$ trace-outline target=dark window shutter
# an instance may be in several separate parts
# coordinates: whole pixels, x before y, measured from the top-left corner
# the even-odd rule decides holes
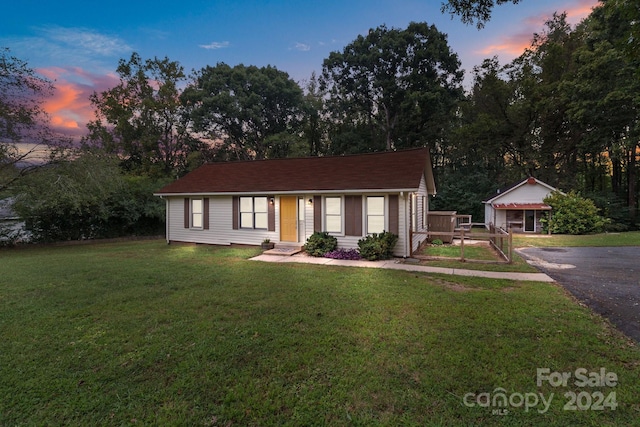
[[[233,196],[232,199],[232,228],[235,230],[239,229],[239,197],[237,196]]]
[[[389,209],[389,217],[388,221],[389,227],[389,232],[397,235],[399,234],[399,199],[398,195],[389,195],[388,199]]]
[[[314,211],[314,232],[322,232],[322,196],[314,196],[313,201],[314,207],[313,205]]]
[[[184,198],[184,228],[189,228],[190,224],[190,199],[188,198]]]
[[[204,198],[203,201],[203,229],[209,229],[209,198]]]
[[[275,231],[275,197],[273,196],[268,196],[268,227],[268,231]],[[273,199],[273,203],[271,202]]]
[[[345,196],[345,235],[352,236],[362,236],[362,196]]]

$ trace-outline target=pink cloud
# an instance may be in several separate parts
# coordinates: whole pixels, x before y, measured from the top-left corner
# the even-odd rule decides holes
[[[42,75],[53,81],[54,93],[43,104],[43,108],[51,118],[50,126],[59,133],[77,138],[87,133],[86,124],[90,121],[95,119],[94,110],[89,98],[92,93],[103,91],[113,87],[119,83],[118,78],[112,74],[98,75],[76,67],[65,68],[57,67],[51,67],[37,70]]]
[[[567,16],[567,22],[574,26],[580,22],[590,14],[593,8],[600,4],[600,0],[576,0],[563,6],[559,6],[557,9],[549,10],[539,14],[529,16],[523,19],[517,33],[508,35],[503,35],[475,53],[483,55],[486,57],[497,55],[513,58],[522,54],[525,50],[531,46],[533,34],[542,30],[544,23],[553,17],[554,12],[561,13],[566,12]]]

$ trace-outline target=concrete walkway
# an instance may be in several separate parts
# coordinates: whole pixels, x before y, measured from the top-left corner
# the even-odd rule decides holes
[[[298,254],[291,256],[284,256],[276,255],[262,254],[250,259],[257,261],[281,263],[303,263],[324,265],[356,267],[392,269],[419,272],[448,274],[453,275],[525,281],[550,282],[555,281],[550,277],[543,273],[532,273],[500,272],[432,267],[403,262],[398,260],[376,261],[354,260],[339,260],[327,258],[318,258],[309,256],[305,254]]]

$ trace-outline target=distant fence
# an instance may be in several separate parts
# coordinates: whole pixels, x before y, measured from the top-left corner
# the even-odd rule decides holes
[[[460,258],[454,258],[464,262],[490,263],[497,264],[512,263],[513,257],[513,242],[511,230],[506,231],[492,225],[491,223],[488,232],[472,232],[472,223],[463,223],[469,225],[469,230],[465,225],[452,232],[448,232],[440,231],[412,232],[413,235],[426,235],[429,242],[435,238],[440,239],[444,236],[450,237],[451,241],[456,238],[460,240]],[[499,261],[483,260],[472,259],[465,257],[465,239],[474,240],[481,240],[488,241],[491,247],[494,248],[503,260]],[[413,255],[419,258],[435,260],[452,259],[449,257],[419,256]]]
[[[508,232],[496,226],[491,223],[489,226],[489,240],[492,247],[498,251],[506,261],[510,264],[512,260],[513,245],[512,232],[510,228]]]

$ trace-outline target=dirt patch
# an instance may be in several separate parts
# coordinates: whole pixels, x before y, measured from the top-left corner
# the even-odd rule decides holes
[[[453,282],[448,281],[443,279],[428,277],[430,283],[447,289],[456,292],[472,292],[480,289],[465,286],[461,284]]]
[[[430,283],[434,284],[455,292],[474,292],[484,290],[488,290],[483,288],[471,287],[463,285],[459,283],[452,282],[442,279],[429,277]],[[501,292],[510,292],[516,289],[515,287],[507,287],[499,289],[500,293]],[[494,290],[498,290],[498,289],[491,289]]]

